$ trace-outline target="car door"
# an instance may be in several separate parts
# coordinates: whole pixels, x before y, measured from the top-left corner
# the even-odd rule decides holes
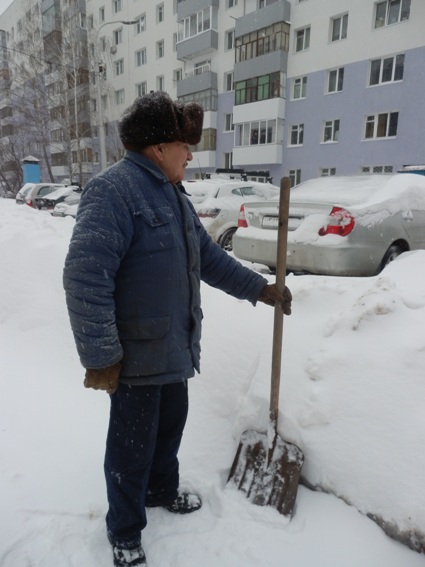
[[[404,207],[401,211],[401,219],[402,225],[406,232],[411,243],[412,249],[425,249],[425,211],[418,208],[415,208],[411,207]]]

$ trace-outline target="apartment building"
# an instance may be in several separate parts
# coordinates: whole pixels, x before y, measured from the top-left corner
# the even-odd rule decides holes
[[[243,169],[251,177],[264,180],[271,176],[275,182],[289,174],[293,184],[322,175],[394,172],[402,165],[424,163],[425,125],[425,37],[421,28],[425,18],[425,2],[421,0],[162,0],[78,0],[80,34],[78,44],[86,44],[87,60],[82,68],[87,69],[90,85],[77,85],[82,117],[74,122],[90,126],[90,136],[80,135],[77,149],[74,141],[73,159],[77,161],[86,178],[123,155],[115,124],[124,110],[138,96],[152,90],[165,90],[174,98],[199,101],[205,109],[204,131],[188,169],[188,177],[199,177],[223,168]],[[12,29],[16,31],[18,8],[24,0],[16,0],[0,18],[0,49],[10,47]],[[63,12],[78,3],[74,0],[34,0],[40,4],[42,16],[53,4],[61,8],[54,22],[63,27]],[[0,122],[11,120],[3,112],[5,98],[0,84]],[[36,148],[26,153],[42,158]]]
[[[336,174],[387,173],[395,172],[404,164],[425,164],[425,35],[422,28],[425,18],[425,2],[418,0],[319,0],[304,0],[293,6],[291,18],[291,43],[288,70],[287,109],[285,118],[284,161],[283,173],[297,182],[322,175]]]

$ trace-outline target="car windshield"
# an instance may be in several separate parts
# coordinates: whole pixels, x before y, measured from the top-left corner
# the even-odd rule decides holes
[[[25,185],[20,189],[19,193],[24,196],[25,195],[34,187],[34,184],[27,184],[29,185]]]

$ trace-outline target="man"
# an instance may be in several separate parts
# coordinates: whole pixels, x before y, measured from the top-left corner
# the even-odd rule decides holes
[[[192,155],[189,146],[199,142],[202,134],[203,110],[199,104],[173,102],[166,93],[157,92],[139,97],[126,112],[119,123],[120,137],[127,151],[124,159],[92,179],[83,192],[64,270],[64,284],[71,323],[80,359],[86,370],[84,386],[105,391],[110,394],[111,410],[104,465],[109,506],[106,520],[107,534],[113,549],[114,565],[118,567],[145,565],[146,559],[141,544],[141,532],[147,523],[145,507],[162,506],[174,513],[190,513],[202,507],[199,496],[179,490],[179,467],[177,455],[186,420],[188,405],[187,380],[199,371],[201,322],[200,280],[240,299],[270,304],[281,303],[285,313],[290,314],[291,295],[287,288],[283,295],[263,277],[238,263],[212,241],[204,229],[180,184]]]

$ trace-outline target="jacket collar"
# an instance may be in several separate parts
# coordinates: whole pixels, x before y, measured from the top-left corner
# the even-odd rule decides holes
[[[160,180],[165,182],[169,182],[163,171],[150,160],[141,154],[136,152],[127,150],[125,153],[124,158],[135,163],[148,171]],[[177,182],[176,186],[181,192],[189,196],[182,182]]]
[[[124,159],[131,161],[140,166],[144,169],[149,171],[155,177],[164,182],[169,182],[164,172],[149,159],[137,152],[127,150],[124,155]]]

